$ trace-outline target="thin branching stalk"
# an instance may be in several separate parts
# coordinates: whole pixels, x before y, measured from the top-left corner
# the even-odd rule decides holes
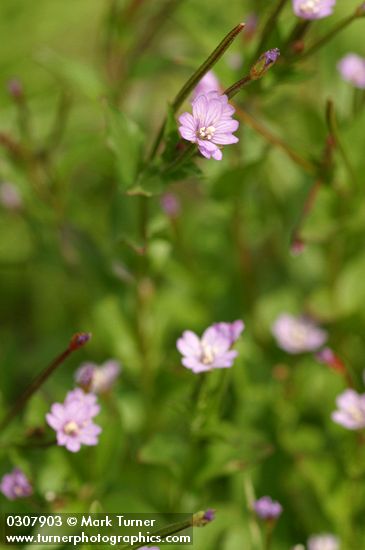
[[[279,0],[274,7],[267,20],[261,33],[261,37],[255,52],[253,59],[256,59],[265,48],[272,32],[274,30],[275,24],[283,9],[288,0]]]
[[[176,112],[194,88],[202,78],[218,61],[243,29],[245,25],[244,23],[240,23],[229,32],[201,66],[193,74],[183,86],[176,96],[172,103],[173,112]],[[155,158],[163,137],[166,124],[166,118],[158,133],[154,143],[148,160],[150,162]]]
[[[9,424],[21,410],[36,391],[38,391],[40,388],[50,376],[67,358],[70,355],[75,351],[84,346],[90,339],[91,335],[88,333],[76,333],[71,339],[67,348],[59,355],[30,383],[11,408],[0,423],[0,431],[6,428]]]
[[[327,124],[330,135],[332,135],[335,141],[336,148],[337,148],[341,156],[349,176],[354,186],[357,187],[356,175],[353,168],[342,142],[339,131],[336,116],[334,104],[332,100],[328,100],[327,105],[326,112],[326,116]]]

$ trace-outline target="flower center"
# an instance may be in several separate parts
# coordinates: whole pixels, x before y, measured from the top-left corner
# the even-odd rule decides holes
[[[304,0],[300,5],[300,10],[304,13],[310,15],[317,14],[319,11],[319,0]]]
[[[19,485],[15,485],[13,490],[15,495],[18,496],[22,496],[23,494],[23,488]]]
[[[79,427],[76,422],[72,421],[68,421],[64,426],[63,430],[66,435],[77,435],[79,431]]]
[[[295,344],[300,346],[306,344],[308,337],[308,332],[306,327],[299,325],[295,325],[294,327],[293,325],[291,336]]]
[[[203,342],[201,344],[201,355],[200,359],[201,361],[204,365],[208,365],[212,364],[215,358],[214,348],[208,344],[207,344]]]
[[[202,126],[198,131],[198,137],[203,138],[201,139],[211,140],[213,137],[216,130],[214,126],[207,126],[209,127]]]
[[[364,425],[365,421],[364,415],[361,409],[353,405],[354,406],[350,406],[347,410],[347,413],[351,416],[353,420],[359,424]]]

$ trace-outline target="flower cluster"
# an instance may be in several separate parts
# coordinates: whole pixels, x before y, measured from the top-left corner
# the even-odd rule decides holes
[[[97,402],[97,397],[93,394],[86,394],[80,389],[75,389],[67,394],[66,398],[63,404],[55,403],[51,406],[51,410],[46,416],[47,423],[56,431],[57,437],[57,442],[59,446],[65,446],[67,450],[74,452],[78,452],[82,445],[92,446],[98,444],[98,437],[101,432],[100,426],[94,424],[92,420],[99,412],[100,408]]]
[[[338,69],[341,75],[344,80],[349,82],[359,89],[365,89],[365,58],[362,57],[354,53],[349,53],[339,61],[338,65]]]
[[[279,347],[291,354],[297,354],[305,352],[318,350],[327,340],[327,333],[316,325],[313,321],[305,317],[297,317],[286,313],[279,316],[274,323],[272,330],[274,336],[277,342]]]
[[[334,7],[336,3],[336,0],[292,0],[293,4],[293,8],[295,15],[303,19],[311,20],[324,18],[332,14]]]
[[[0,490],[3,494],[6,497],[10,500],[15,500],[19,498],[24,498],[32,495],[33,491],[32,486],[25,474],[19,468],[15,468],[9,473],[4,475],[1,481],[0,486]]]
[[[236,351],[230,349],[239,337],[244,329],[244,323],[239,320],[232,323],[217,323],[206,329],[201,338],[191,331],[185,331],[182,336],[177,342],[177,348],[183,356],[182,362],[185,367],[191,370],[195,373],[205,372],[217,368],[224,368],[231,367],[237,355]]]
[[[83,363],[76,372],[75,377],[76,383],[86,390],[97,394],[109,391],[112,387],[121,370],[121,367],[118,361],[111,359],[104,363],[99,367],[93,363]]]
[[[182,138],[198,145],[199,150],[202,155],[209,159],[222,160],[222,155],[221,146],[223,145],[236,143],[240,140],[232,134],[238,129],[240,123],[232,118],[235,110],[228,102],[228,97],[225,95],[220,95],[218,91],[211,91],[197,96],[192,103],[192,114],[187,112],[183,113],[179,118],[180,125],[179,131]]]
[[[254,508],[255,512],[259,518],[267,521],[271,521],[278,518],[281,514],[283,509],[280,503],[272,500],[270,496],[264,496],[254,502]]]

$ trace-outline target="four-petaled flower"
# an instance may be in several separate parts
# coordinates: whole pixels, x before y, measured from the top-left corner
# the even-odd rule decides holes
[[[177,342],[177,348],[183,356],[182,363],[185,367],[191,370],[195,373],[205,372],[217,368],[227,368],[232,366],[235,358],[237,357],[237,352],[230,349],[232,345],[244,328],[237,320],[236,322],[231,324],[225,323],[219,323],[206,329],[200,339],[194,332],[187,330]]]
[[[24,498],[32,495],[33,491],[32,487],[28,479],[24,473],[19,468],[15,468],[9,473],[4,475],[1,481],[0,486],[0,491],[10,500],[15,500],[19,498]]]
[[[239,128],[239,122],[231,118],[235,110],[229,103],[226,95],[221,95],[215,91],[200,95],[193,100],[192,105],[193,114],[186,112],[179,117],[180,126],[179,131],[183,138],[193,143],[197,143],[200,153],[205,157],[209,159],[222,160],[222,153],[220,146],[228,144],[236,143],[240,140],[232,134]]]
[[[70,452],[78,452],[82,445],[94,446],[98,444],[98,437],[101,432],[101,428],[97,425],[93,423],[92,418],[97,415],[99,411],[99,407],[96,401],[96,396],[92,394],[85,394],[80,388],[68,393],[63,404],[55,403],[51,406],[51,411],[46,416],[47,423],[56,431],[57,437],[57,442],[59,446],[65,446]]]
[[[267,496],[264,496],[254,502],[254,509],[258,517],[264,520],[273,520],[278,518],[281,514],[283,509],[280,503],[276,501],[273,501],[271,497]]]
[[[75,377],[76,382],[84,389],[95,393],[104,393],[110,390],[121,371],[121,367],[118,361],[111,359],[103,363],[100,367],[93,363],[83,363],[76,372]]]
[[[365,394],[358,394],[355,390],[347,389],[337,397],[336,402],[338,409],[332,413],[332,420],[337,423],[348,429],[353,430],[361,429],[365,427]]]
[[[344,57],[340,60],[337,66],[339,71],[341,75],[344,80],[349,82],[359,89],[365,89],[365,58],[362,57],[354,53],[349,53]]]
[[[340,546],[339,539],[331,534],[321,534],[319,535],[315,535],[311,536],[308,540],[308,550],[339,550]]]
[[[336,0],[293,0],[293,8],[295,15],[301,18],[311,20],[316,19],[320,19],[328,16],[332,14],[334,7],[336,3]]]
[[[325,342],[327,338],[327,333],[323,330],[315,325],[314,322],[305,317],[298,317],[288,314],[281,314],[276,320],[272,328],[273,334],[280,348],[292,354],[296,354],[305,352],[318,350]]]

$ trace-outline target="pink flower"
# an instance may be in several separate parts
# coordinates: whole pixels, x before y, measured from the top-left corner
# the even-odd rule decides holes
[[[80,388],[68,393],[63,404],[55,403],[51,406],[51,411],[46,416],[47,423],[56,431],[57,437],[57,442],[59,446],[65,446],[67,450],[74,452],[78,452],[82,445],[94,446],[98,444],[98,436],[101,432],[101,428],[92,422],[92,418],[97,415],[99,411],[99,407],[96,402],[96,397],[92,394],[85,394]]]
[[[195,88],[193,92],[193,99],[197,98],[199,95],[206,94],[213,91],[219,92],[221,87],[217,78],[213,71],[208,71],[203,77]]]
[[[238,121],[231,119],[235,110],[228,102],[227,95],[221,95],[217,92],[211,92],[198,96],[192,103],[193,114],[185,112],[179,118],[180,123],[179,132],[183,138],[193,143],[197,143],[200,153],[205,157],[209,159],[222,160],[222,152],[220,146],[239,142],[239,139],[232,134],[240,127]]]
[[[86,390],[97,394],[109,391],[112,387],[120,373],[121,367],[118,361],[111,359],[101,365],[100,367],[93,363],[83,363],[76,372],[75,377],[77,383]]]
[[[361,57],[354,53],[350,53],[342,58],[339,62],[337,67],[341,75],[344,80],[349,82],[356,87],[361,89],[365,89],[365,58]]]
[[[365,427],[365,394],[359,394],[355,391],[351,389],[347,389],[337,397],[336,402],[338,408],[339,409],[332,413],[332,420],[337,423],[348,429],[353,430],[361,429]]]
[[[254,509],[258,517],[264,520],[270,520],[277,519],[281,514],[283,509],[280,503],[272,500],[270,496],[264,496],[257,500],[254,504]]]
[[[223,323],[224,329],[220,328],[221,322],[218,326],[214,325],[205,330],[201,338],[191,331],[185,331],[182,336],[177,342],[177,348],[183,356],[182,363],[185,367],[191,370],[195,373],[205,372],[217,368],[227,368],[232,366],[237,355],[236,351],[230,349],[233,343],[232,336],[233,332],[229,324]],[[237,336],[237,328],[235,334]]]
[[[298,317],[288,314],[282,314],[275,320],[272,331],[279,347],[289,353],[294,354],[318,350],[325,342],[327,338],[327,333],[323,330],[315,325],[313,321],[305,317]]]
[[[1,481],[0,486],[0,491],[10,500],[15,500],[19,498],[24,498],[32,495],[33,491],[32,487],[29,481],[23,472],[19,468],[15,468],[9,473],[4,475]]]
[[[229,323],[224,322],[216,323],[212,326],[226,338],[230,341],[231,346],[237,341],[243,331],[245,327],[244,323],[240,320],[236,320],[235,322]]]
[[[304,19],[312,20],[316,19],[320,19],[328,16],[332,14],[334,7],[336,3],[336,0],[292,0],[293,4],[293,8],[295,15]]]
[[[331,534],[321,534],[319,535],[315,535],[311,536],[308,540],[308,550],[340,550],[340,542],[338,538]]]

